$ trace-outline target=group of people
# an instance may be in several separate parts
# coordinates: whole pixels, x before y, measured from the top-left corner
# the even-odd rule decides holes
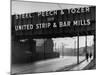
[[[91,60],[92,56],[92,53],[86,53],[86,59],[88,62],[89,57]]]

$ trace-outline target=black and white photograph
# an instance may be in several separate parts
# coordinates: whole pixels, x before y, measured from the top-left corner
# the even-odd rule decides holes
[[[60,72],[74,71],[87,70],[96,70],[96,6],[94,5],[75,4],[59,3],[40,2],[32,1],[22,1],[12,0],[11,3],[11,73],[12,75],[29,74],[41,73]]]

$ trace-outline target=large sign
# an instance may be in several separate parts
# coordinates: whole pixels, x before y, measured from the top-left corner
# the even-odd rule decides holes
[[[33,35],[35,37],[48,37],[65,36],[77,36],[77,34],[80,35],[87,35],[85,34],[90,35],[95,33],[93,33],[95,30],[95,6],[91,6],[91,7],[73,8],[69,9],[56,10],[40,12],[28,13],[22,14],[18,14],[12,15],[12,34],[18,36],[29,36]]]

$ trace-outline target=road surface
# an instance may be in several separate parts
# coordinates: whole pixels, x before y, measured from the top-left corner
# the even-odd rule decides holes
[[[53,72],[65,67],[68,66],[75,64],[77,64],[77,56],[65,56],[63,57],[50,59],[36,62],[28,64],[22,64],[12,65],[12,74],[17,73],[33,73],[46,72]],[[84,56],[80,56],[79,59],[79,61],[81,61],[85,59],[85,57]]]

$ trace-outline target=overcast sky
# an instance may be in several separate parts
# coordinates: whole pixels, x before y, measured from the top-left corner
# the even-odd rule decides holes
[[[77,37],[71,37],[73,38],[68,37],[64,38],[53,39],[54,41],[55,44],[56,42],[56,48],[58,48],[62,46],[63,43],[64,45],[64,47],[67,48],[77,48]],[[80,36],[79,39],[79,47],[85,47],[86,37],[84,36]],[[93,36],[87,36],[87,46],[89,46],[93,45]]]
[[[28,13],[37,12],[51,10],[66,9],[74,8],[85,7],[89,7],[86,5],[77,5],[65,4],[51,3],[47,3],[33,2],[18,1],[12,1],[12,14],[17,14]],[[74,38],[68,38],[70,37],[66,38],[63,38],[53,39],[54,41],[55,44],[56,42],[56,47],[58,47],[62,45],[62,43],[65,44],[66,49],[67,48],[74,48],[74,43],[76,39],[77,38],[72,39]],[[80,43],[79,47],[84,47],[85,45],[85,37],[80,37],[79,45]],[[93,36],[88,36],[88,40],[87,45],[90,46],[93,44]],[[37,46],[43,45],[42,44],[44,41],[41,39],[42,40],[37,40]]]

